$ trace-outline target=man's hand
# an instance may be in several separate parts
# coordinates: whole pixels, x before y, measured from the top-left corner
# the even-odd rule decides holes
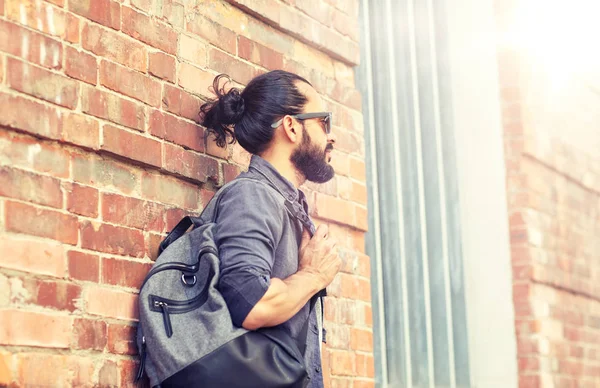
[[[320,282],[321,289],[325,288],[332,282],[339,270],[342,263],[336,247],[336,241],[328,237],[328,227],[322,223],[317,229],[311,240],[309,232],[304,228],[301,244],[299,251],[299,271],[308,272],[317,275]]]

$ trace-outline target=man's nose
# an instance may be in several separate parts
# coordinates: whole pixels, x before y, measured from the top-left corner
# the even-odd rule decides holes
[[[335,143],[337,139],[336,135],[332,132],[330,132],[327,136],[327,142],[333,144]]]

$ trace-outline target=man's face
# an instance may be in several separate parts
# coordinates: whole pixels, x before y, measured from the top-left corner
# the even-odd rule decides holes
[[[330,153],[333,148],[332,143],[327,143],[325,148],[313,142],[304,124],[304,132],[301,143],[293,152],[290,159],[296,168],[304,175],[307,180],[317,183],[324,183],[332,179],[335,174],[333,167],[328,163],[331,159]]]
[[[329,164],[333,147],[334,140],[332,135],[327,135],[321,118],[315,118],[300,121],[302,132],[302,138],[301,142],[293,152],[290,159],[296,168],[304,175],[307,180],[317,183],[323,183],[332,179],[335,174],[333,167]],[[307,101],[303,113],[321,112],[327,110],[321,98],[315,90],[310,86],[304,83],[298,86],[300,90],[306,95]]]

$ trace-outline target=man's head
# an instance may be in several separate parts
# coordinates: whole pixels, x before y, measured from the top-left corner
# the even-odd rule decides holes
[[[308,180],[322,184],[334,177],[334,172],[329,162],[335,140],[330,132],[331,124],[331,114],[327,112],[323,100],[307,80],[292,73],[276,70],[261,75],[253,79],[243,91],[233,88],[227,91],[220,81],[227,76],[221,75],[216,78],[212,86],[218,98],[201,106],[202,124],[214,135],[219,146],[225,147],[227,142],[238,141],[243,148],[253,154],[261,155],[268,154],[276,157],[289,159],[297,171]]]

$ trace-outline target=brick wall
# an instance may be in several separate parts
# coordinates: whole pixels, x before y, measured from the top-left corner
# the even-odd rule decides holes
[[[135,363],[133,337],[136,319],[136,289],[153,261],[160,238],[185,214],[200,212],[216,189],[247,167],[249,156],[238,146],[223,150],[203,138],[203,129],[196,123],[199,106],[210,95],[207,89],[216,74],[227,71],[239,85],[269,69],[284,68],[309,78],[334,113],[334,131],[338,139],[333,158],[337,178],[324,186],[306,186],[315,220],[331,224],[331,232],[340,242],[344,259],[343,272],[331,286],[325,312],[330,341],[324,348],[325,377],[328,387],[373,387],[372,330],[368,258],[364,253],[364,234],[367,224],[363,129],[359,94],[355,87],[353,68],[358,62],[358,0],[299,1],[256,0],[0,0],[0,256],[0,386],[131,386]]]
[[[519,380],[521,388],[580,387],[590,388],[600,386],[600,239],[600,126],[600,95],[593,90],[600,82],[600,73],[569,74],[566,66],[563,73],[553,63],[510,41],[504,41],[499,48],[499,62],[507,175],[507,186],[513,274],[513,296],[516,318],[515,322],[518,347]],[[508,36],[519,1],[498,1],[498,18],[501,35]]]

